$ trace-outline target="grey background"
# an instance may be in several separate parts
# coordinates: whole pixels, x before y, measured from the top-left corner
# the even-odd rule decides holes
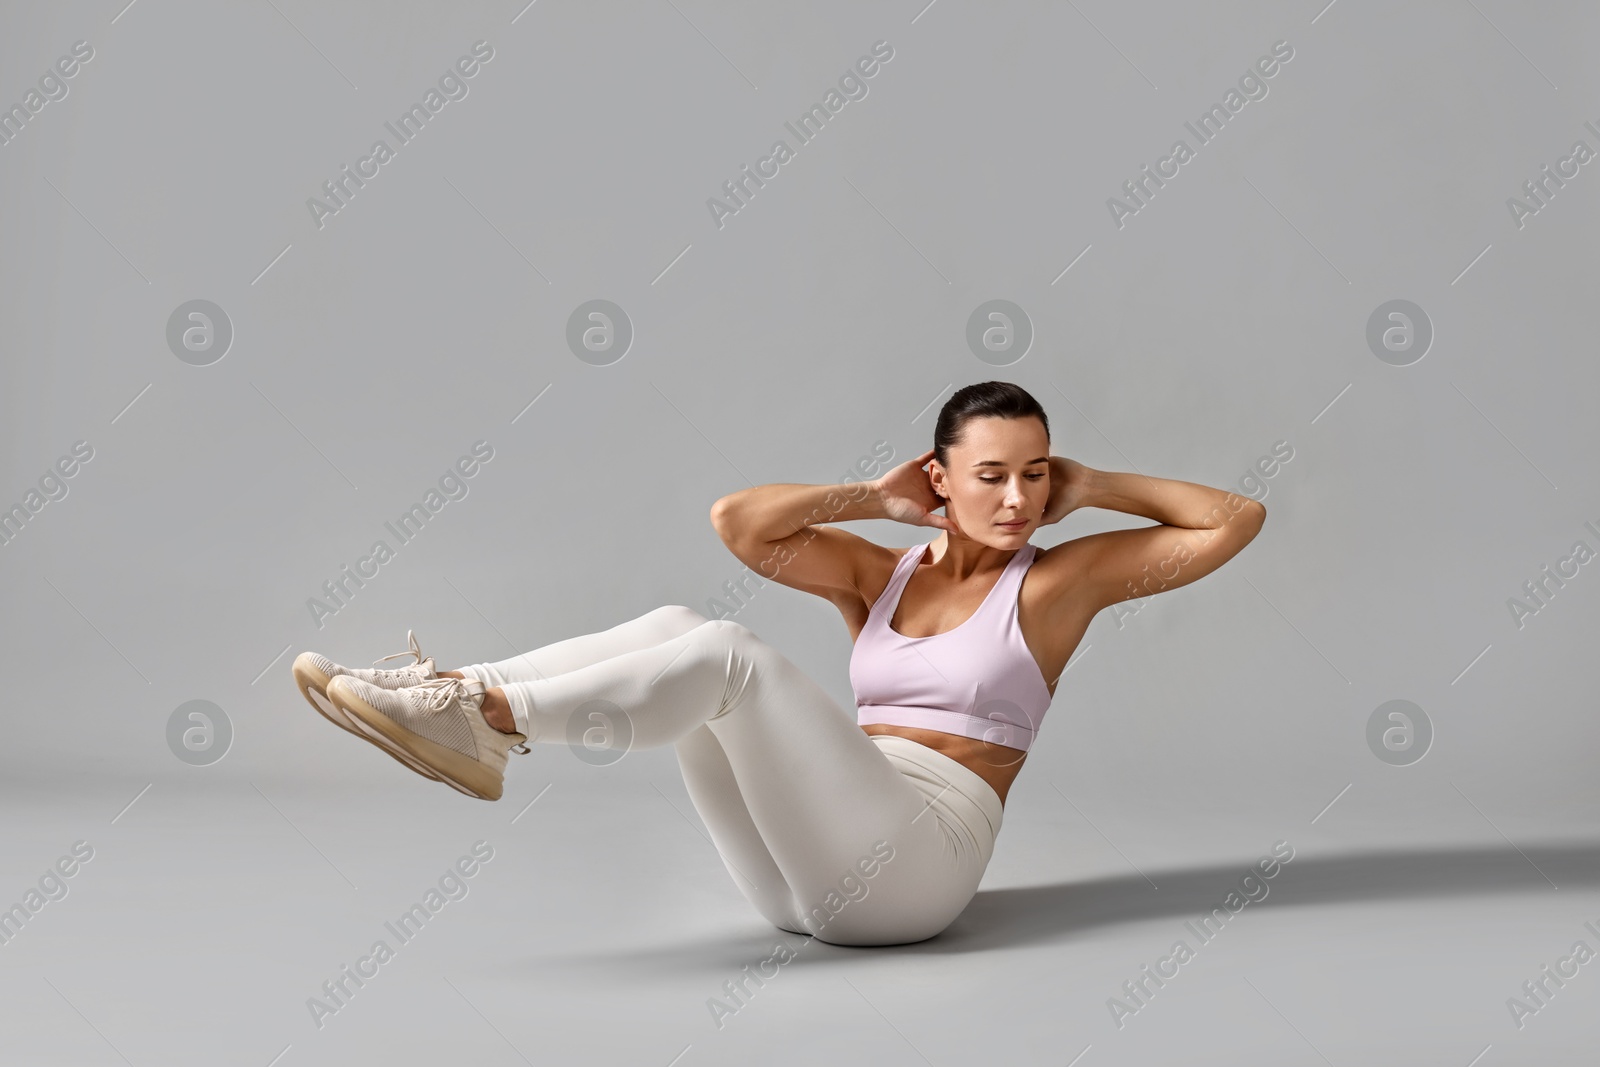
[[[1519,628],[1507,602],[1600,524],[1594,473],[1596,166],[1588,164],[1519,229],[1505,203],[1600,123],[1596,9],[1579,3],[874,4],[313,4],[117,1],[0,7],[0,105],[11,106],[79,39],[95,54],[0,153],[0,504],[9,507],[81,439],[95,455],[0,553],[6,686],[0,904],[9,907],[79,839],[96,853],[0,953],[0,1059],[27,1064],[512,1063],[966,1062],[981,1055],[1027,1064],[1589,1062],[1597,1036],[1593,963],[1518,1029],[1505,1002],[1600,923],[1592,565]],[[511,763],[505,799],[491,807],[425,781],[328,726],[293,690],[288,663],[307,647],[354,666],[402,648],[408,627],[443,667],[498,658],[679,602],[702,609],[742,570],[706,522],[713,499],[750,483],[838,481],[882,439],[902,462],[929,446],[936,410],[954,388],[993,377],[1019,382],[1050,410],[1054,451],[1089,464],[1234,488],[1282,440],[1294,455],[1266,481],[1267,527],[1230,567],[1090,629],[1016,787],[983,891],[950,931],[918,946],[861,952],[812,942],[719,1031],[705,1003],[776,940],[726,877],[665,749],[598,769],[547,745]],[[478,839],[496,850],[470,887],[320,1030],[305,1004]],[[1106,1005],[1280,839],[1297,849],[1271,888],[1119,1030]],[[736,616],[850,703],[847,631],[823,601],[768,584]],[[495,57],[320,230],[305,205],[481,38]],[[320,629],[305,605],[481,438],[495,458]],[[705,205],[881,39],[895,56],[720,230]],[[1228,126],[1119,229],[1105,206],[1281,39],[1295,51]],[[1421,762],[1392,767],[1366,747],[1367,718],[1392,698],[1423,707],[1436,735]],[[1035,334],[1025,358],[995,368],[966,347],[967,317],[991,298],[1023,307]],[[597,367],[567,349],[567,318],[589,299],[615,301],[635,329],[625,357]],[[1402,298],[1426,311],[1435,339],[1420,362],[1389,366],[1365,342],[1373,310]],[[221,306],[235,334],[223,359],[192,367],[166,345],[172,311],[196,298]],[[223,708],[234,735],[221,761],[191,767],[167,747],[173,709],[200,698]],[[1093,510],[1035,534],[1038,545],[1145,521]],[[909,546],[935,530],[859,522],[864,537]]]

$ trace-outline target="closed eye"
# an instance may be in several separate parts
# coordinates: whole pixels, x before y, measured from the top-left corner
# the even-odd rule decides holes
[[[980,480],[991,484],[998,483],[1004,479],[997,476],[995,477],[980,477]],[[1044,473],[1032,473],[1024,476],[1031,480],[1037,480],[1046,476]]]

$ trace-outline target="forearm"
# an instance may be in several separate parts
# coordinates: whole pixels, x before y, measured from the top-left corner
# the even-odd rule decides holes
[[[741,490],[718,500],[712,510],[712,523],[725,541],[731,536],[766,542],[787,537],[812,524],[887,517],[875,482],[853,482],[827,485],[772,483]]]
[[[1082,495],[1080,506],[1096,507],[1138,515],[1169,525],[1192,529],[1219,529],[1244,512],[1264,515],[1264,508],[1257,502],[1232,492],[1185,481],[1150,477],[1135,473],[1092,470]]]

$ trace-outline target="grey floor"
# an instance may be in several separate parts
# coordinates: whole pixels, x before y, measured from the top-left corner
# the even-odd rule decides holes
[[[1131,787],[1127,806],[1087,814],[1060,780],[1021,774],[983,890],[949,931],[917,946],[847,949],[772,930],[737,893],[686,796],[670,749],[628,754],[625,767],[589,768],[555,745],[514,757],[506,797],[488,805],[425,781],[323,723],[289,697],[282,713],[313,720],[286,730],[309,750],[279,775],[228,776],[226,762],[155,782],[101,775],[90,785],[14,777],[0,810],[6,847],[5,887],[18,895],[78,840],[94,852],[0,952],[0,1062],[11,1064],[420,1064],[440,1062],[634,1064],[854,1063],[889,1064],[1425,1064],[1594,1063],[1600,966],[1584,966],[1518,1027],[1506,1003],[1580,941],[1599,945],[1600,851],[1594,828],[1479,816],[1468,806],[1429,825],[1438,838],[1421,846],[1381,800],[1353,791],[1323,811],[1258,813],[1141,808]],[[1295,852],[1208,943],[1191,930],[1278,840]],[[386,928],[476,844],[489,858],[404,943]],[[1182,939],[1194,955],[1118,1027],[1108,1003]],[[308,1002],[382,938],[394,954],[318,1023]],[[777,953],[766,979],[738,1004],[723,988]]]

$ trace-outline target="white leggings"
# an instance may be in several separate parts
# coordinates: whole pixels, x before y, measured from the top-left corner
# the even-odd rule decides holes
[[[747,628],[730,620],[709,620],[686,606],[664,606],[605,631],[573,637],[506,660],[460,667],[462,674],[503,690],[519,729],[533,742],[569,744],[590,762],[608,762],[623,751],[674,744],[688,792],[736,885],[768,922],[838,945],[886,945],[921,941],[944,930],[970,902],[991,856],[1003,813],[999,796],[978,774],[935,750],[896,735],[867,735],[815,681]]]

